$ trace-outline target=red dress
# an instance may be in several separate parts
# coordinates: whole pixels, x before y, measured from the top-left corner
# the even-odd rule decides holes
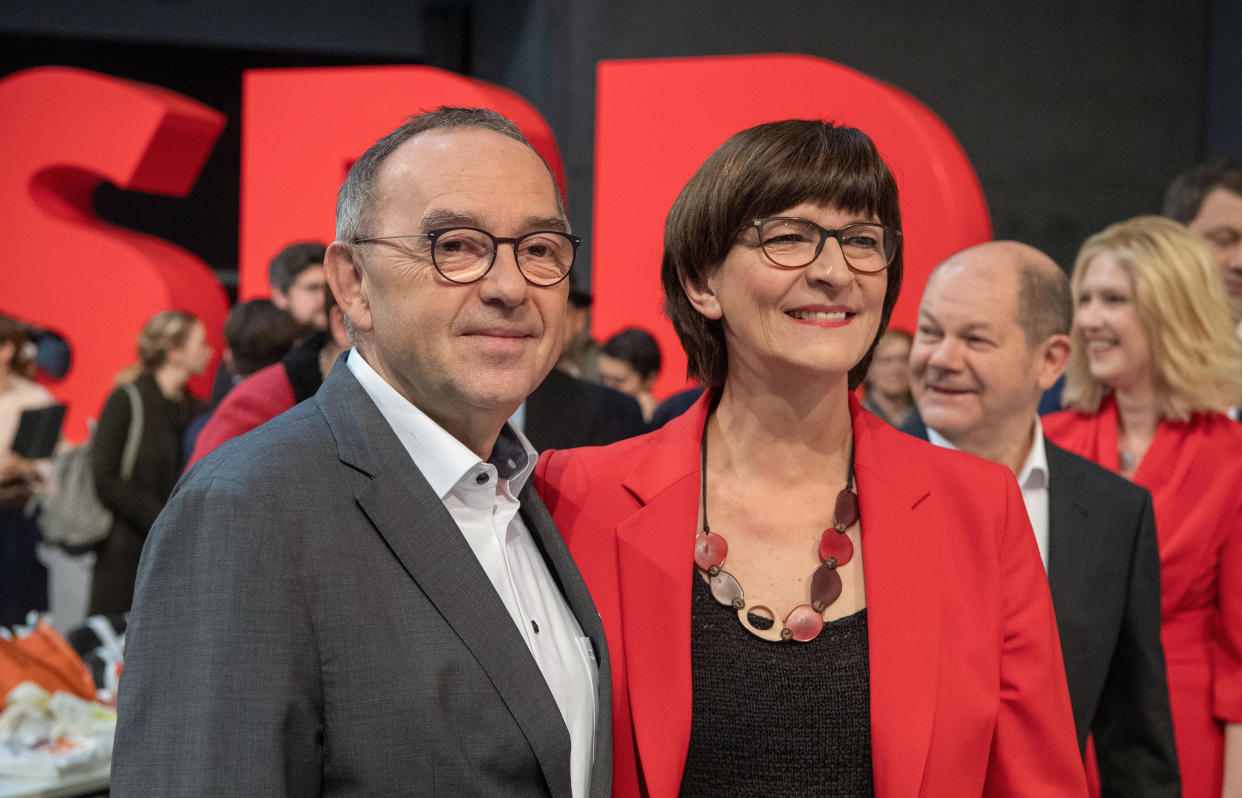
[[[1172,716],[1185,798],[1220,798],[1223,767],[1223,723],[1242,723],[1242,425],[1216,413],[1197,413],[1187,422],[1162,421],[1132,481],[1152,492],[1161,564],[1162,604],[1162,640],[1165,651]],[[1118,425],[1116,404],[1109,396],[1095,415],[1064,411],[1042,417],[1043,431],[1049,440],[1114,471],[1118,471]]]

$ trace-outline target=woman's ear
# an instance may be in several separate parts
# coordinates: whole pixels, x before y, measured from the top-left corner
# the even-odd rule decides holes
[[[714,270],[711,275],[700,278],[700,283],[696,284],[691,278],[684,275],[681,279],[682,288],[693,307],[707,319],[718,320],[724,316],[714,289],[714,277],[718,270]]]

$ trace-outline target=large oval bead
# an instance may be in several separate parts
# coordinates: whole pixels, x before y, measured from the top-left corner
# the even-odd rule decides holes
[[[696,565],[703,571],[708,571],[713,566],[722,566],[727,556],[728,544],[722,536],[709,532],[699,532],[696,537],[694,555]]]
[[[857,495],[846,488],[838,493],[834,510],[834,524],[838,530],[846,530],[859,520],[859,508]]]
[[[813,574],[811,586],[811,601],[813,606],[823,608],[831,604],[838,598],[842,591],[842,583],[840,577],[835,570],[823,564]]]
[[[709,584],[712,595],[720,604],[738,609],[744,604],[744,596],[742,587],[736,578],[726,571],[720,570],[709,578]]]
[[[844,565],[850,561],[854,552],[854,546],[847,534],[837,532],[834,528],[828,528],[822,533],[819,548],[819,555],[822,561],[827,562],[834,557],[836,561],[836,566]]]
[[[803,604],[793,608],[785,620],[784,625],[791,633],[791,639],[798,642],[804,642],[814,639],[823,629],[823,619],[821,613],[816,611],[811,605]]]

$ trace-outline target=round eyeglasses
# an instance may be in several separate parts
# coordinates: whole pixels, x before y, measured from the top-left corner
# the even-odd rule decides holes
[[[432,263],[440,275],[453,283],[466,284],[479,280],[487,274],[495,263],[498,245],[507,243],[513,247],[517,266],[525,280],[532,285],[543,287],[555,286],[566,278],[573,266],[581,238],[561,231],[534,231],[515,238],[497,237],[479,228],[458,227],[433,230],[422,234],[358,238],[353,243],[358,244],[407,239],[426,239],[430,247]]]
[[[853,269],[863,272],[874,272],[886,269],[894,260],[901,243],[901,231],[876,223],[853,223],[839,229],[827,229],[809,220],[793,217],[772,217],[752,220],[759,237],[759,244],[767,258],[775,265],[786,268],[799,268],[809,265],[819,256],[828,237],[836,239],[847,262]]]

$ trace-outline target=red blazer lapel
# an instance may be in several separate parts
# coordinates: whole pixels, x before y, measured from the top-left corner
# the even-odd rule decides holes
[[[659,444],[651,446],[625,477],[622,484],[643,504],[638,511],[617,526],[619,581],[630,707],[636,747],[649,797],[677,796],[688,749],[691,721],[690,599],[693,574],[693,547],[696,530],[700,472],[698,452],[708,399],[706,395],[685,414],[669,423],[659,434]]]
[[[929,495],[927,478],[915,465],[903,460],[900,433],[863,411],[851,395],[855,443],[855,469],[859,496],[868,617],[873,770],[877,796],[918,796],[931,740],[936,703],[941,624],[940,568],[942,534],[959,534],[962,530],[943,530],[919,506]]]

